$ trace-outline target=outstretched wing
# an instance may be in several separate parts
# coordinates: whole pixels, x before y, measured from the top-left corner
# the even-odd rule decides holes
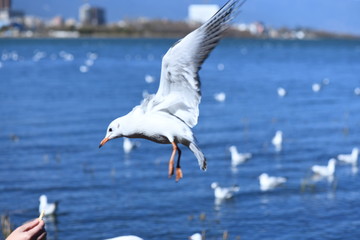
[[[198,106],[201,98],[200,83],[198,72],[203,62],[218,43],[224,31],[228,26],[228,22],[233,18],[235,13],[239,6],[239,0],[230,0],[211,18],[205,23],[197,29],[190,33],[170,48],[163,58],[160,83],[159,88],[156,95],[145,101],[147,110],[165,111],[179,118],[191,127],[195,126],[197,123],[199,112]]]

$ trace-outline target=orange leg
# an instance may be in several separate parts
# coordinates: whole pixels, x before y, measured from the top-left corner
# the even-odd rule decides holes
[[[169,168],[168,173],[169,179],[174,173],[174,158],[177,150],[177,146],[175,142],[172,142],[173,149],[169,162]]]

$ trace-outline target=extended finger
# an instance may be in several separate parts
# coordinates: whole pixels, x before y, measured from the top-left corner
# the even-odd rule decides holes
[[[41,220],[40,219],[39,224],[32,228],[27,231],[31,236],[33,236],[40,232],[43,228],[45,224],[43,220]]]

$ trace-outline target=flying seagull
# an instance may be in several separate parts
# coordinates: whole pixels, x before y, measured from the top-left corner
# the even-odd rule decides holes
[[[239,7],[244,3],[239,0],[229,0],[225,5],[206,22],[201,26],[173,45],[163,57],[159,88],[156,94],[149,95],[139,105],[135,107],[126,115],[113,120],[108,126],[105,138],[100,143],[99,148],[112,139],[121,137],[136,138],[142,138],[159,143],[172,145],[172,153],[169,162],[169,167],[168,174],[170,178],[174,173],[174,159],[177,152],[178,154],[176,169],[176,182],[183,177],[180,165],[181,149],[177,146],[180,143],[186,146],[193,152],[197,159],[201,169],[205,171],[207,167],[206,159],[198,146],[194,135],[191,129],[197,124],[199,113],[199,105],[201,98],[199,71],[202,64],[221,39],[224,31],[228,28],[228,24],[235,16]]]

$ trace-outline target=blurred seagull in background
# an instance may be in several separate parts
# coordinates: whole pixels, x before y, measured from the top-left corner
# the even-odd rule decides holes
[[[358,161],[359,149],[355,147],[354,149],[353,147],[351,154],[339,154],[337,157],[338,160],[348,164],[350,164],[354,167],[356,167],[358,163]]]
[[[39,212],[40,214],[43,210],[45,216],[54,215],[56,212],[58,206],[58,202],[50,203],[48,203],[48,200],[46,195],[41,195],[39,199],[40,202],[39,207]]]
[[[327,177],[329,182],[332,182],[334,177],[336,163],[336,159],[332,158],[328,161],[328,165],[327,166],[313,165],[311,169],[315,176],[314,175],[316,181],[317,180]]]
[[[214,189],[214,193],[215,199],[219,200],[223,200],[232,198],[236,192],[237,192],[240,190],[239,186],[235,185],[231,187],[221,188],[217,182],[213,182],[211,185],[211,188]]]
[[[191,128],[197,124],[199,113],[199,105],[201,98],[199,72],[202,64],[221,39],[223,33],[228,27],[230,22],[235,16],[239,7],[244,3],[237,0],[230,0],[212,17],[201,26],[173,45],[163,57],[159,88],[156,94],[150,95],[142,101],[140,105],[133,108],[133,110],[126,115],[113,120],[108,126],[105,138],[101,141],[99,147],[103,146],[106,142],[112,139],[121,137],[136,138],[144,138],[159,143],[172,145],[172,153],[169,161],[168,174],[170,178],[174,173],[174,159],[177,152],[178,154],[176,169],[176,182],[183,177],[180,165],[180,161],[181,151],[177,144],[181,143],[190,149],[195,154],[201,170],[206,170],[207,164],[203,153],[197,145]]]
[[[226,99],[226,94],[223,92],[218,92],[220,93],[215,93],[214,95],[214,99],[219,102],[224,102]]]
[[[272,143],[274,146],[276,151],[279,152],[281,151],[282,147],[283,135],[282,131],[278,130],[279,131],[276,131],[275,135],[272,139]]]
[[[319,92],[321,89],[321,85],[318,83],[314,83],[312,86],[313,93],[314,92]]]
[[[286,95],[286,90],[284,88],[280,87],[277,89],[278,96],[283,97]]]
[[[121,236],[113,238],[105,239],[106,240],[143,240],[142,238],[132,235],[129,235],[125,236]]]
[[[259,182],[261,191],[266,191],[271,190],[285,183],[288,180],[284,177],[280,177],[270,176],[266,173],[262,173],[259,177]]]
[[[250,153],[239,153],[236,147],[237,146],[231,146],[230,145],[229,150],[231,154],[231,163],[232,167],[235,167],[243,163],[247,160],[251,158],[252,156],[252,154]]]
[[[132,142],[129,138],[124,138],[123,145],[123,149],[125,154],[129,154],[132,150],[138,147],[140,145],[136,142]]]
[[[192,235],[189,237],[189,240],[202,240],[203,238],[201,234],[200,233],[196,233]]]

